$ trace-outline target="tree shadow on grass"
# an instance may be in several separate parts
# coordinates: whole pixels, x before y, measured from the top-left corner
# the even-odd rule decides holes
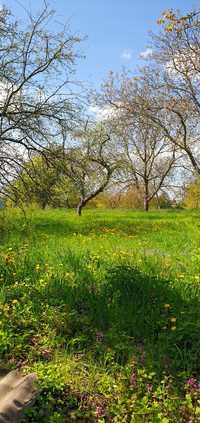
[[[48,289],[48,301],[57,306],[61,299],[68,307],[70,318],[66,316],[69,320],[67,334],[62,328],[58,328],[58,334],[61,329],[62,336],[66,337],[65,342],[66,348],[73,346],[74,351],[92,351],[97,360],[108,349],[112,351],[116,360],[122,364],[126,362],[138,347],[148,351],[152,361],[152,366],[158,368],[169,367],[176,371],[187,370],[197,374],[200,370],[200,341],[199,337],[200,323],[200,303],[198,298],[188,298],[188,302],[184,301],[179,290],[171,286],[168,280],[164,280],[154,275],[148,275],[129,265],[117,265],[108,270],[101,285],[97,286],[86,273],[79,280],[76,287],[69,287],[66,282],[55,280]]]
[[[191,286],[185,282],[181,284],[176,281],[164,279],[151,270],[151,274],[140,271],[136,266],[124,263],[120,263],[109,268],[107,263],[100,263],[101,267],[99,276],[89,270],[87,263],[90,258],[72,254],[63,265],[63,271],[56,272],[46,284],[44,269],[35,273],[34,280],[32,276],[33,262],[26,261],[23,272],[18,275],[19,279],[26,282],[12,286],[12,275],[16,275],[14,267],[10,264],[5,266],[5,283],[3,294],[3,302],[10,304],[17,299],[16,313],[10,315],[10,323],[15,339],[12,352],[15,356],[15,344],[19,353],[18,342],[25,351],[25,355],[31,350],[37,350],[37,343],[33,344],[32,340],[35,336],[43,342],[45,327],[45,338],[51,345],[53,333],[53,348],[70,351],[74,353],[91,353],[94,359],[101,360],[110,351],[116,361],[122,364],[128,360],[138,348],[145,350],[150,358],[152,366],[162,369],[167,365],[176,371],[187,370],[194,374],[200,374],[200,306],[199,293],[200,289],[197,284]],[[30,338],[30,348],[27,346]]]
[[[200,341],[199,337],[200,321],[200,303],[197,290],[195,298],[188,286],[188,295],[184,299],[180,287],[168,280],[164,279],[157,275],[142,272],[132,265],[120,263],[104,270],[104,277],[99,281],[87,268],[85,260],[77,255],[68,257],[68,262],[64,271],[54,276],[48,283],[43,285],[41,278],[42,274],[29,281],[30,285],[12,286],[10,275],[5,288],[5,300],[11,305],[8,325],[12,328],[15,340],[8,349],[4,358],[11,357],[15,359],[15,365],[21,360],[23,364],[27,359],[31,362],[49,362],[50,373],[43,375],[43,388],[33,413],[33,419],[27,417],[27,421],[35,421],[35,414],[41,422],[47,421],[48,417],[57,406],[57,399],[64,399],[60,406],[61,412],[66,416],[71,409],[70,397],[73,401],[72,407],[77,409],[81,396],[77,397],[76,393],[70,394],[69,389],[63,391],[55,386],[54,367],[51,368],[51,360],[54,360],[54,350],[59,358],[66,354],[79,356],[80,363],[83,357],[83,364],[89,360],[92,365],[102,366],[103,372],[116,370],[122,372],[118,365],[125,365],[124,373],[135,359],[134,363],[148,371],[153,369],[156,374],[156,380],[163,380],[163,371],[175,376],[186,370],[190,376],[200,377]],[[12,310],[17,302],[18,313],[13,315]],[[75,277],[70,281],[70,271],[74,271]],[[25,303],[23,296],[27,294]],[[64,365],[61,358],[60,366]],[[27,272],[30,264],[27,263]]]

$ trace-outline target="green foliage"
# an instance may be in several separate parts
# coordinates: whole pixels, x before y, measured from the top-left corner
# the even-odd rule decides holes
[[[83,422],[174,422],[199,421],[200,387],[198,379],[200,354],[200,343],[199,338],[200,322],[199,291],[200,249],[199,214],[184,211],[152,212],[148,215],[142,212],[118,211],[86,211],[81,221],[73,213],[60,210],[29,211],[25,222],[22,213],[13,209],[0,211],[5,234],[0,243],[0,354],[2,366],[11,368],[20,367],[26,372],[35,371],[39,380],[40,393],[34,407],[27,411],[23,422],[60,422],[70,421]]]
[[[55,207],[75,207],[78,201],[78,198],[76,190],[69,178],[63,175],[54,158],[54,166],[43,157],[37,156],[27,162],[24,169],[15,182],[9,187],[8,192],[12,200],[7,200],[7,205],[11,205],[19,206],[22,204],[26,206],[35,205],[44,209],[47,205]]]
[[[200,207],[200,180],[198,179],[197,179],[191,183],[187,188],[185,195],[184,201],[184,205],[188,208],[199,209]]]
[[[132,187],[125,192],[116,192],[118,193],[106,192],[102,193],[90,203],[90,207],[114,209],[120,208],[129,209],[137,209],[142,210],[144,206],[144,199],[143,190]],[[150,202],[150,208],[155,209],[159,208],[164,209],[164,208],[168,209],[172,207],[172,203],[168,195],[163,193],[153,198]]]

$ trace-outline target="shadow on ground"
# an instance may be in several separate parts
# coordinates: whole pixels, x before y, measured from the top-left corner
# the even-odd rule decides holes
[[[77,275],[77,287],[68,286],[67,282],[62,280],[54,280],[44,293],[51,305],[58,306],[62,301],[71,312],[66,317],[66,333],[63,326],[58,328],[58,335],[65,337],[65,347],[76,351],[92,351],[94,356],[99,360],[107,349],[112,350],[114,358],[122,364],[126,362],[137,348],[147,351],[154,367],[166,368],[177,371],[187,370],[196,374],[200,373],[200,341],[199,337],[200,323],[200,308],[199,300],[190,296],[189,289],[187,303],[181,296],[178,288],[170,286],[170,282],[153,275],[148,275],[129,265],[121,265],[110,268],[107,272],[103,282],[97,287],[90,274],[79,269],[80,276]]]

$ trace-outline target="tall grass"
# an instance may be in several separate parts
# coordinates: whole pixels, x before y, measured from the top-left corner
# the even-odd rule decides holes
[[[126,211],[86,211],[80,219],[72,212],[61,210],[27,211],[26,220],[19,210],[1,211],[0,220],[1,243],[0,248],[0,350],[2,367],[21,367],[26,371],[34,370],[38,374],[41,392],[35,407],[26,416],[24,421],[58,422],[73,421],[154,422],[199,421],[199,402],[200,398],[198,385],[200,356],[200,297],[200,216],[195,212],[177,211],[154,212],[149,213]]]

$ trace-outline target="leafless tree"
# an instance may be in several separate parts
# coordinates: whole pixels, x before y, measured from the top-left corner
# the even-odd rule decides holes
[[[125,132],[122,136],[122,143],[121,143],[124,155],[124,166],[121,167],[121,174],[127,187],[134,184],[138,191],[143,192],[144,210],[148,211],[151,200],[163,189],[169,189],[171,181],[171,177],[176,164],[176,152],[175,148],[171,149],[163,136],[162,132],[156,127],[152,126],[151,122],[145,121],[142,117],[133,122],[128,124],[126,128]]]
[[[119,181],[127,186],[135,186],[139,191],[143,190],[144,206],[144,210],[148,211],[150,201],[158,194],[160,190],[169,187],[169,179],[176,165],[177,155],[176,153],[177,147],[166,142],[167,137],[163,129],[149,118],[146,112],[146,106],[149,100],[149,92],[144,84],[136,79],[123,73],[119,78],[111,73],[110,77],[103,87],[103,92],[99,97],[102,106],[109,106],[113,108],[112,121],[113,130],[116,135],[118,146],[118,150],[123,157],[123,163],[118,172]]]

